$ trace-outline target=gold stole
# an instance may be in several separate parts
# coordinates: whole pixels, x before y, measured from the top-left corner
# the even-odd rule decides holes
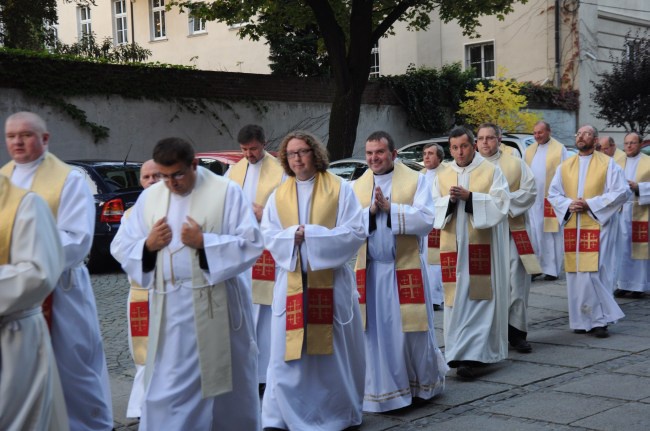
[[[502,153],[503,154],[507,154],[505,155],[516,157],[512,155],[514,154],[514,148],[508,145],[501,143],[499,147],[499,149]]]
[[[548,191],[552,180],[558,167],[561,163],[563,145],[552,137],[547,144],[548,148],[546,156],[546,170],[544,198],[544,232],[559,232],[559,225],[553,208],[548,199]],[[532,166],[534,156],[538,148],[539,144],[535,142],[526,149],[525,160],[528,166]]]
[[[633,201],[631,234],[631,258],[637,260],[650,260],[649,240],[648,229],[649,231],[650,209],[650,205],[639,205],[639,197],[635,195]],[[650,182],[650,156],[641,153],[636,172],[635,182],[639,183],[646,182]],[[627,157],[616,161],[624,171]]]
[[[273,293],[275,281],[275,262],[269,251],[265,249],[252,268],[252,291],[253,303],[267,305],[272,305]],[[265,206],[270,195],[281,183],[284,172],[282,167],[275,157],[265,152],[265,156],[261,161],[261,167],[256,192],[255,203],[262,206]],[[228,177],[243,188],[248,167],[248,161],[244,158],[232,167]]]
[[[5,265],[9,263],[10,259],[10,252],[13,228],[18,209],[21,202],[27,191],[12,185],[10,179],[0,174],[0,265]]]
[[[613,157],[615,162],[621,166],[623,168],[624,168],[627,157],[626,153],[618,148],[617,148]]]
[[[469,300],[491,300],[493,296],[491,282],[491,239],[492,229],[475,229],[468,220],[467,227],[468,234],[469,284]],[[441,244],[440,251],[443,287],[445,295],[444,301],[446,306],[453,306],[455,300],[457,276],[457,262],[458,256],[456,230],[456,217],[454,213],[451,219],[441,231]],[[483,160],[470,174],[469,191],[488,194],[493,181],[495,165]],[[458,173],[451,168],[438,175],[439,192],[441,196],[448,196],[450,188],[458,184]]]
[[[542,272],[540,265],[535,254],[528,234],[526,230],[525,214],[520,214],[519,216],[513,217],[509,215],[508,220],[510,233],[517,249],[521,261],[528,274],[538,274]],[[503,172],[508,182],[510,193],[516,192],[520,189],[521,173],[521,160],[508,155],[502,154],[499,160],[499,166]]]
[[[128,300],[129,320],[131,342],[133,349],[133,355],[135,364],[143,366],[146,362],[150,318],[149,307],[149,293],[148,289],[141,287],[135,280],[129,279],[130,283],[130,291]],[[131,215],[132,207],[124,212],[122,220],[126,220]]]
[[[68,165],[49,152],[45,152],[43,160],[40,164],[35,173],[32,182],[30,190],[36,193],[45,200],[49,207],[55,221],[57,220],[58,212],[62,191],[66,180],[72,168]],[[43,315],[50,329],[51,328],[53,316],[53,297],[54,291],[47,296],[42,305]],[[11,179],[15,166],[15,162],[11,161],[0,168],[0,173]]]
[[[577,237],[577,215],[573,213],[564,228],[565,272],[598,272],[600,236],[600,225],[586,211],[580,214],[580,238]],[[608,166],[610,158],[602,153],[594,151],[588,166],[583,194],[578,197],[579,167],[580,156],[570,158],[564,161],[561,166],[561,175],[563,188],[567,197],[574,200],[580,197],[587,199],[603,194],[605,185]],[[575,264],[579,254],[579,263]]]
[[[404,234],[405,228],[405,221],[401,210],[401,205],[412,205],[420,175],[401,163],[395,163],[392,184],[391,201],[400,205],[397,216],[399,223],[399,234],[395,235],[396,247],[396,275],[402,327],[402,332],[422,332],[428,330],[428,317],[425,299],[418,240],[417,236]],[[365,328],[367,319],[366,310],[366,274],[367,240],[359,250],[355,268],[362,320]],[[354,188],[355,193],[363,208],[369,207],[374,189],[374,176],[371,170],[367,170],[355,183]],[[377,282],[390,282],[388,279]]]
[[[300,252],[297,248],[297,261],[295,270],[287,273],[286,326],[286,338],[285,361],[300,359],[304,337],[305,307],[307,311],[307,355],[328,355],[333,353],[334,275],[334,269],[329,269],[314,271],[307,267],[307,305],[303,304],[303,279]],[[309,214],[309,223],[323,226],[331,230],[336,226],[340,188],[340,179],[326,172],[318,172],[315,177]],[[279,218],[284,229],[299,225],[298,193],[295,177],[289,177],[276,191],[276,206]]]
[[[201,380],[202,398],[217,396],[232,391],[232,366],[228,296],[225,281],[209,286],[200,265],[197,252],[191,253],[192,271],[192,288],[194,316]],[[189,214],[202,227],[202,231],[219,234],[222,230],[223,211],[227,204],[226,195],[230,180],[214,174],[200,166],[197,170],[197,181],[191,195]],[[155,272],[155,289],[162,294],[153,295],[151,303],[151,319],[145,376],[146,385],[151,381],[152,363],[155,358],[162,326],[166,295],[163,273],[163,253],[158,251]],[[170,192],[162,181],[151,186],[147,191],[147,201],[145,202],[143,220],[150,229],[156,221],[167,215],[170,199]]]

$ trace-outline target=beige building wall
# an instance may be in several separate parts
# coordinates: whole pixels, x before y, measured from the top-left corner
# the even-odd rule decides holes
[[[152,28],[153,24],[151,4],[152,0],[125,0],[129,42],[134,40],[141,46],[153,52],[148,61],[193,66],[205,70],[270,74],[268,57],[269,53],[268,47],[263,40],[257,42],[238,38],[238,27],[230,27],[222,23],[214,22],[205,22],[205,32],[191,34],[188,13],[180,14],[178,8],[165,12],[165,20],[166,38],[154,39]],[[91,6],[91,26],[99,42],[106,37],[115,38],[114,0],[96,0],[96,6]],[[68,44],[78,41],[79,35],[79,6],[58,0],[58,36],[61,41]]]

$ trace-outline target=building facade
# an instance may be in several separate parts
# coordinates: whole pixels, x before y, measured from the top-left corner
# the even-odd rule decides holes
[[[593,88],[592,81],[597,81],[599,74],[610,69],[613,58],[627,55],[624,39],[626,34],[650,28],[650,6],[647,0],[530,0],[525,5],[516,4],[513,12],[502,21],[492,16],[481,18],[480,37],[472,38],[466,36],[455,22],[441,23],[437,16],[431,16],[431,26],[425,31],[410,32],[402,22],[396,25],[395,34],[381,39],[372,52],[371,76],[403,74],[409,66],[438,68],[446,64],[461,62],[465,68],[474,68],[480,77],[494,77],[500,68],[504,68],[507,77],[541,84],[552,83],[557,86],[580,90],[580,108],[577,115],[577,124],[591,123],[604,133],[611,134],[621,146],[623,131],[609,128],[595,117],[591,99]],[[66,43],[73,43],[85,32],[93,31],[99,39],[110,36],[116,44],[134,41],[153,52],[150,61],[176,64],[193,65],[200,69],[253,73],[269,73],[268,48],[264,41],[239,40],[237,26],[231,27],[221,23],[194,20],[174,9],[165,11],[166,0],[97,0],[97,6],[82,7],[59,1],[59,38]]]

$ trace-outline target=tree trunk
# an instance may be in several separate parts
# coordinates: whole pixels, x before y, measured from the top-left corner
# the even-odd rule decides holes
[[[329,125],[328,150],[331,160],[335,160],[350,157],[353,152],[357,134],[357,128],[360,115],[361,101],[361,95],[355,89],[350,89],[345,93],[337,92],[331,107],[330,120]]]

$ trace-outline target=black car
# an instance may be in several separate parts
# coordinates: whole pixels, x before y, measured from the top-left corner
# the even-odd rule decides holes
[[[133,206],[142,191],[139,180],[141,163],[135,162],[85,160],[73,160],[65,162],[83,174],[93,194],[96,208],[96,217],[94,239],[87,264],[90,271],[95,272],[118,267],[117,263],[110,254],[110,245],[120,225],[121,219],[125,211]]]

